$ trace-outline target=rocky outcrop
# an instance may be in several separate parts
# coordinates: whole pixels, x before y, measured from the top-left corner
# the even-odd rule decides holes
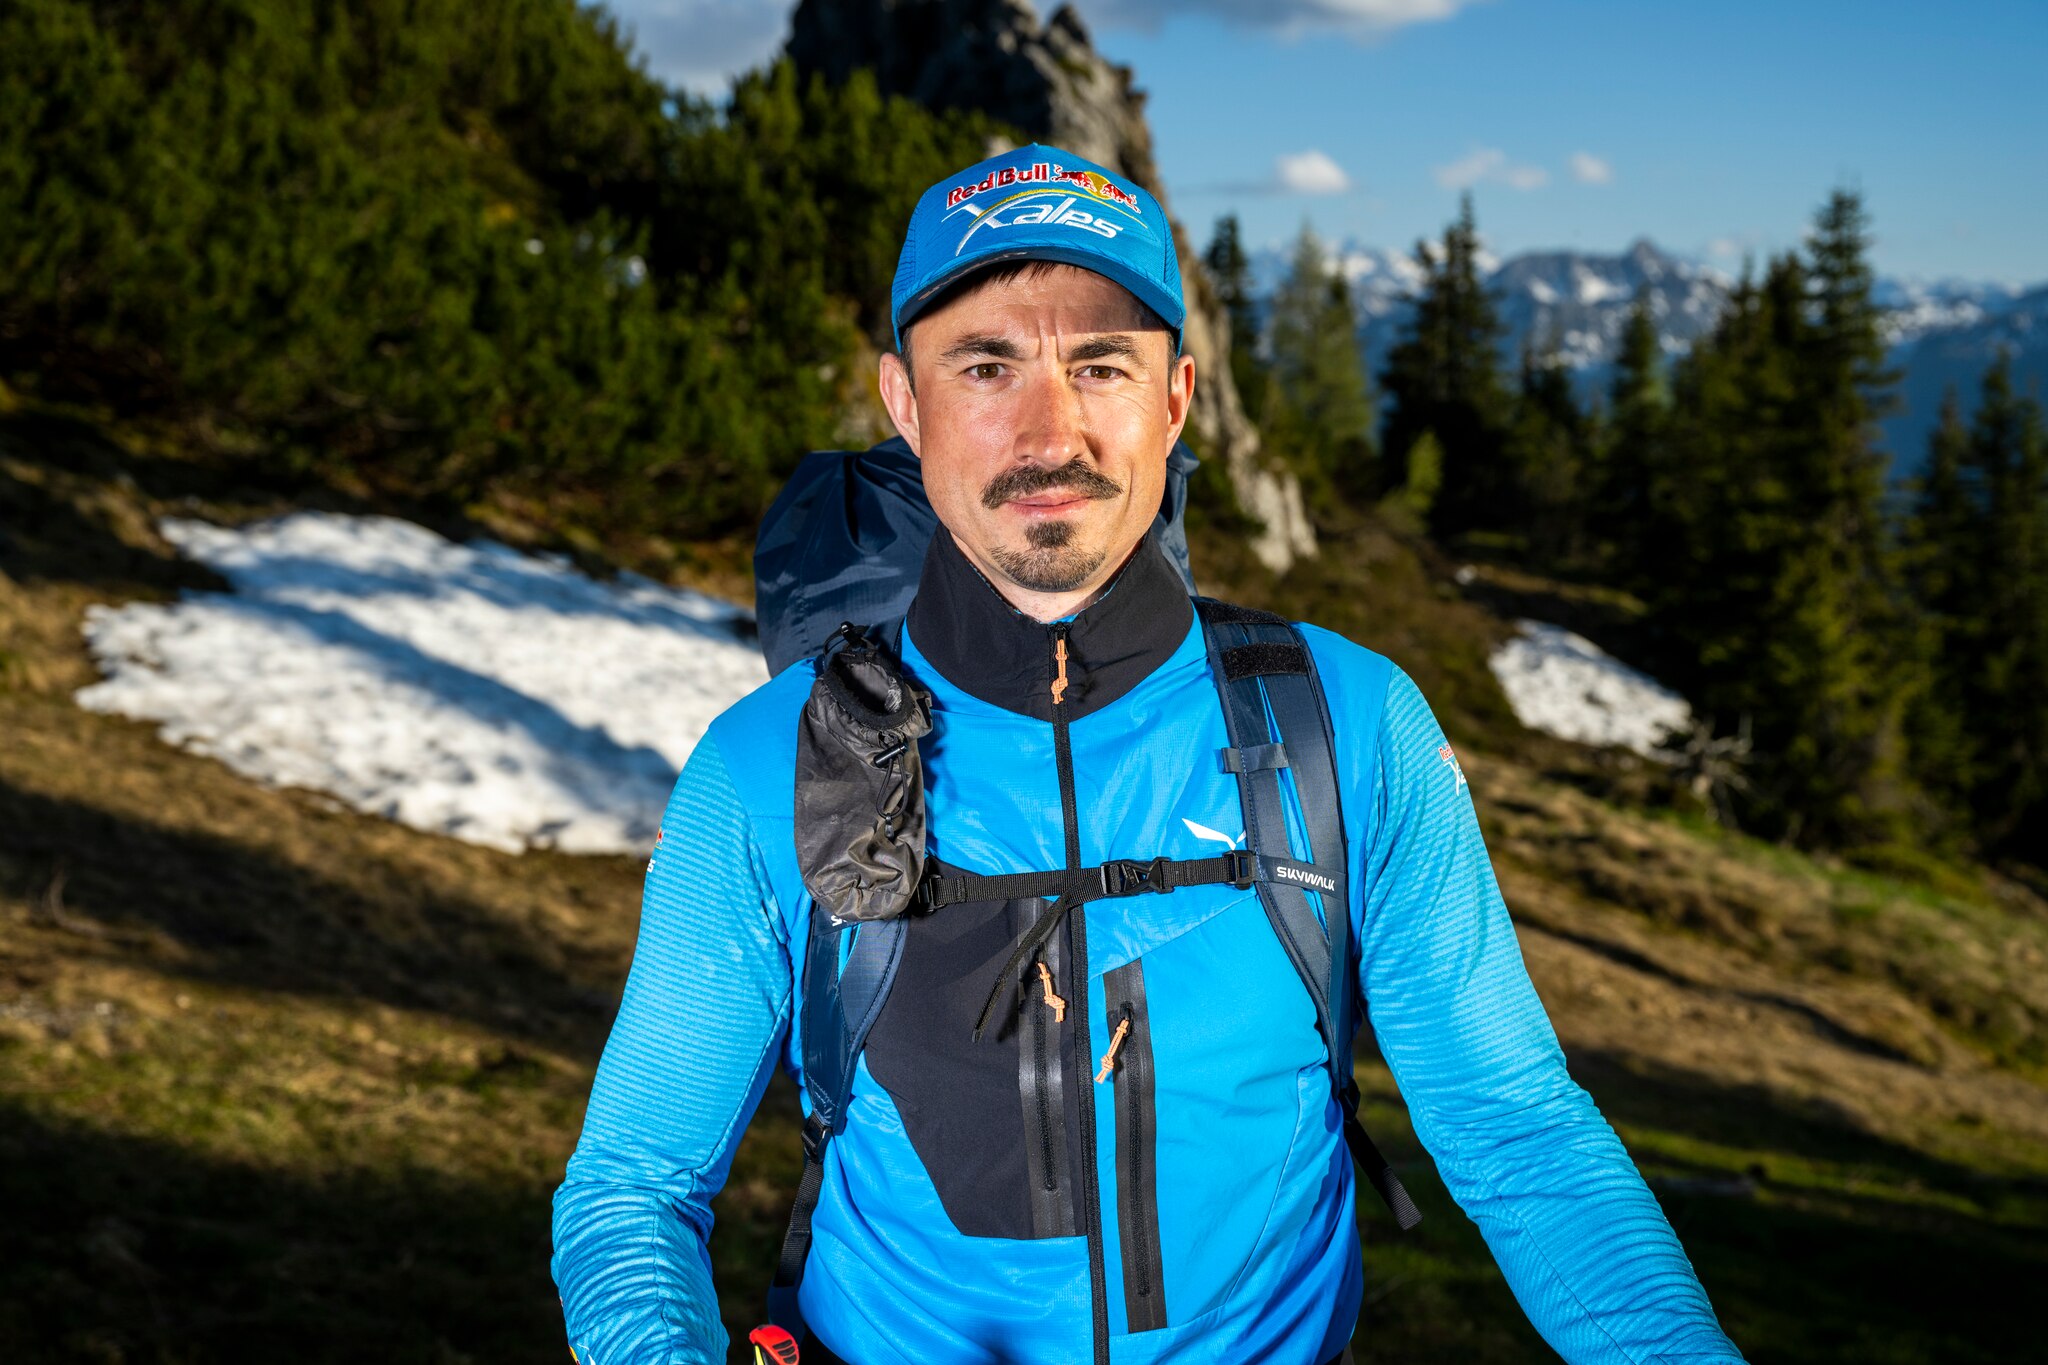
[[[870,69],[884,92],[905,96],[933,109],[979,109],[1041,141],[1067,149],[1141,183],[1167,204],[1153,155],[1143,92],[1134,87],[1130,68],[1112,64],[1095,51],[1083,22],[1067,5],[1042,22],[1027,0],[802,0],[794,14],[787,52],[799,68],[839,82],[860,68]],[[1297,480],[1262,460],[1258,433],[1246,417],[1228,367],[1229,319],[1188,237],[1168,206],[1189,308],[1184,343],[1197,364],[1198,391],[1189,422],[1204,453],[1223,462],[1240,506],[1265,528],[1253,548],[1276,572],[1316,550]]]

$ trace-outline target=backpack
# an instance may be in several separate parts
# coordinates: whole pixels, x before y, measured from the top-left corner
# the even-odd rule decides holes
[[[756,600],[761,646],[771,675],[821,652],[843,621],[886,632],[903,619],[915,590],[926,549],[938,523],[923,489],[920,462],[900,436],[863,451],[818,451],[806,455],[762,519],[755,547]],[[1179,441],[1168,455],[1164,495],[1152,534],[1192,592],[1194,587],[1184,526],[1188,481],[1200,461]]]
[[[1246,831],[1244,848],[1204,859],[1121,860],[1078,870],[941,877],[922,868],[922,779],[915,739],[930,725],[919,691],[892,660],[936,518],[925,498],[915,458],[899,438],[864,452],[819,452],[808,456],[765,518],[756,543],[757,602],[762,648],[772,671],[815,656],[819,677],[805,712],[799,757],[835,795],[866,794],[873,809],[810,814],[799,797],[797,847],[814,898],[801,991],[801,1039],[810,1112],[803,1128],[804,1167],[769,1296],[770,1322],[803,1337],[797,1298],[830,1141],[843,1128],[856,1062],[893,983],[907,932],[907,916],[970,901],[1043,897],[1076,903],[1222,883],[1257,891],[1268,921],[1314,1003],[1332,1089],[1352,1157],[1405,1230],[1420,1222],[1419,1210],[1360,1124],[1351,1061],[1358,1023],[1351,1006],[1355,964],[1347,914],[1320,915],[1310,891],[1344,902],[1348,867],[1329,716],[1312,657],[1297,627],[1275,614],[1194,598],[1230,739],[1223,763],[1237,778]],[[1193,592],[1182,520],[1193,456],[1176,445],[1156,535]],[[1280,773],[1290,769],[1313,861],[1293,858]],[[835,875],[834,858],[858,860],[863,876]],[[1004,975],[1009,977],[1032,945],[1026,936]],[[896,896],[893,905],[875,901],[877,882]]]

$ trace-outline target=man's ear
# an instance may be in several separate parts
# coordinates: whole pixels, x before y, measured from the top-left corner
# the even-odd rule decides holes
[[[921,458],[921,437],[916,397],[911,387],[909,374],[901,357],[894,353],[885,353],[880,357],[879,376],[880,396],[898,432],[915,454]]]
[[[1192,356],[1184,352],[1174,359],[1170,373],[1167,393],[1170,431],[1169,444],[1179,439],[1190,412],[1195,382],[1195,363]]]

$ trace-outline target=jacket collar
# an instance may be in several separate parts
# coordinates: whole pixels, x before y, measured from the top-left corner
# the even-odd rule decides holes
[[[1053,720],[1054,633],[1050,627],[1019,612],[980,574],[941,525],[931,542],[905,624],[920,653],[953,685],[987,703],[1044,721]],[[1111,705],[1159,667],[1184,642],[1194,617],[1186,586],[1148,534],[1102,596],[1065,623],[1068,631],[1067,688],[1060,708],[1069,722]]]

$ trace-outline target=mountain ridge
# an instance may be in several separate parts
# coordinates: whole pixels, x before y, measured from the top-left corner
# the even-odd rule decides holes
[[[1700,260],[1664,250],[1644,235],[1616,253],[1540,248],[1503,257],[1482,251],[1478,262],[1506,327],[1501,354],[1511,366],[1531,344],[1552,344],[1575,373],[1583,399],[1602,392],[1637,292],[1647,288],[1665,355],[1676,358],[1713,327],[1736,278]],[[1974,409],[1978,380],[2003,346],[2011,352],[2016,385],[2048,392],[2048,284],[1880,276],[1873,295],[1886,312],[1884,327],[1892,365],[1898,372],[1899,409],[1883,423],[1883,441],[1900,476],[1918,471],[1946,388],[1956,387],[1966,415]],[[1351,286],[1366,363],[1376,373],[1413,314],[1414,299],[1425,279],[1423,264],[1415,254],[1345,239],[1325,245],[1327,258]],[[1253,287],[1260,300],[1270,299],[1289,266],[1291,250],[1269,247],[1252,254]]]

